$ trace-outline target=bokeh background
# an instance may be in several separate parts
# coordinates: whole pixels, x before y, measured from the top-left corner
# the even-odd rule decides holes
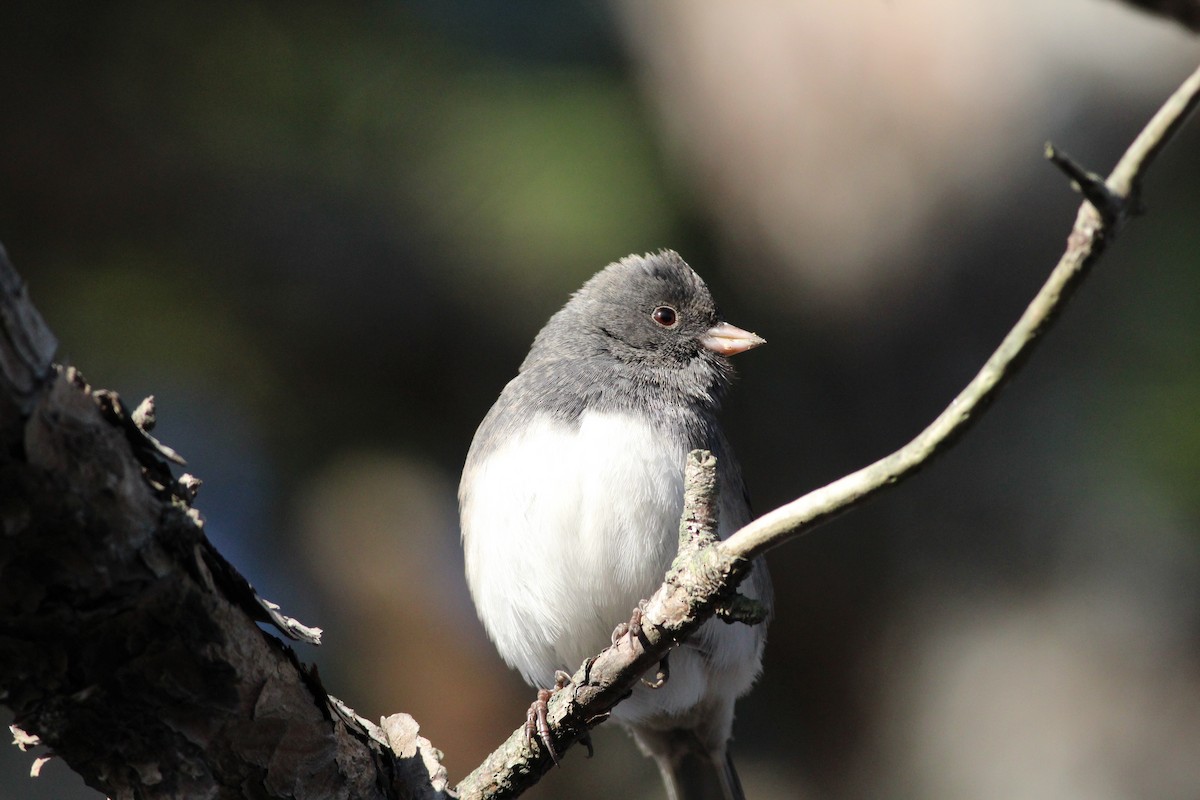
[[[862,0],[595,2],[429,0],[346,4],[5,2],[0,19],[0,238],[61,342],[60,358],[132,401],[157,395],[161,436],[205,482],[198,501],[210,536],[268,598],[326,633],[324,646],[304,649],[332,691],[369,718],[404,709],[418,719],[457,781],[521,721],[532,693],[498,660],[475,618],[463,581],[454,503],[458,471],[475,428],[546,318],[593,272],[626,253],[674,247],[706,277],[731,321],[764,334],[770,346],[737,359],[742,375],[724,415],[760,511],[772,508],[892,450],[917,432],[976,371],[1059,256],[1079,200],[1040,154],[1047,139],[1102,172],[1200,57],[1200,40],[1109,0]],[[740,706],[735,745],[747,791],[754,798],[1197,798],[1200,787],[1200,134],[1195,120],[1147,181],[1148,215],[1128,229],[1017,381],[961,445],[903,487],[770,555],[779,605],[760,684]],[[662,797],[654,771],[617,728],[600,732],[594,760],[574,750],[529,798]],[[29,780],[30,755],[0,747],[0,798],[99,798],[58,762]]]

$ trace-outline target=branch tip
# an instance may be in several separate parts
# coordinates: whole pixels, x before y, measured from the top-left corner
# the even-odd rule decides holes
[[[1137,213],[1140,204],[1113,191],[1103,177],[1084,168],[1063,151],[1055,147],[1052,142],[1047,142],[1044,151],[1045,158],[1070,178],[1072,182],[1072,187],[1094,206],[1106,222],[1114,222],[1127,213]]]

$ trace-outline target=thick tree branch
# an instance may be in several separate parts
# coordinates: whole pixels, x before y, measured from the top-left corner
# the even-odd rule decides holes
[[[36,309],[29,300],[25,284],[13,269],[0,269],[0,372],[0,432],[6,437],[0,440],[0,446],[7,450],[16,443],[9,438],[19,435],[18,421],[28,415],[37,401],[41,389],[50,377],[52,361],[58,342]],[[7,265],[7,254],[0,245],[0,263]]]
[[[557,691],[549,702],[555,749],[561,752],[600,722],[649,669],[658,664],[668,651],[715,614],[746,606],[735,587],[746,574],[751,560],[912,476],[950,446],[975,422],[1027,357],[1117,232],[1140,208],[1138,184],[1156,154],[1169,142],[1200,99],[1200,68],[1181,85],[1131,145],[1104,184],[1104,192],[1090,192],[1104,207],[1103,214],[1089,200],[1081,206],[1062,258],[1022,316],[976,376],[927,428],[904,447],[872,464],[762,516],[722,542],[683,548],[665,582],[642,608],[642,637],[625,637],[585,663],[573,677],[573,685]],[[515,797],[553,766],[550,758],[535,745],[526,744],[523,729],[519,729],[456,789],[464,800],[494,800]],[[713,469],[711,454],[698,452],[690,455],[683,527],[696,524],[714,504],[713,487],[705,488],[704,472]],[[1090,182],[1083,169],[1069,169],[1072,178]],[[703,540],[703,536],[689,538],[681,533],[683,541]]]
[[[325,693],[315,672],[301,665],[293,652],[255,623],[273,623],[288,637],[315,642],[320,632],[290,620],[265,601],[207,541],[199,514],[190,506],[198,481],[172,478],[166,462],[179,458],[145,432],[154,416],[146,404],[129,414],[115,393],[92,390],[75,370],[53,368],[54,339],[31,304],[21,282],[0,249],[0,582],[0,700],[14,712],[13,737],[25,747],[40,743],[65,760],[91,786],[114,798],[417,798],[442,798],[446,780],[432,748],[404,714],[387,719],[381,728],[363,720]]]

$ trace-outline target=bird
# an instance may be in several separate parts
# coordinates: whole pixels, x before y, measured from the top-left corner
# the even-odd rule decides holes
[[[504,661],[534,687],[547,687],[611,643],[615,626],[660,585],[676,553],[686,454],[701,447],[716,455],[720,496],[718,535],[723,539],[752,519],[741,471],[716,416],[734,375],[729,358],[765,343],[762,337],[724,321],[703,279],[674,251],[664,250],[619,259],[591,277],[540,330],[518,371],[480,423],[467,454],[459,489],[461,534],[468,587],[482,624]],[[642,752],[656,760],[670,800],[716,797],[737,800],[744,796],[728,752],[736,699],[747,692],[760,674],[766,625],[729,624],[713,618],[670,654],[669,679],[657,690],[641,684],[613,710],[612,717],[629,730]],[[765,563],[758,559],[740,590],[769,610],[772,592]]]

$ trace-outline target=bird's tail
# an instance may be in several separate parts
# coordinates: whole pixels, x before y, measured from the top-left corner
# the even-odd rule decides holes
[[[690,731],[655,732],[649,735],[644,731],[635,731],[635,737],[644,750],[654,757],[661,773],[669,800],[746,800],[731,758],[725,746],[711,752],[704,748]]]
[[[657,759],[667,790],[669,800],[746,800],[729,752],[710,755],[694,753],[670,763],[661,758]]]

